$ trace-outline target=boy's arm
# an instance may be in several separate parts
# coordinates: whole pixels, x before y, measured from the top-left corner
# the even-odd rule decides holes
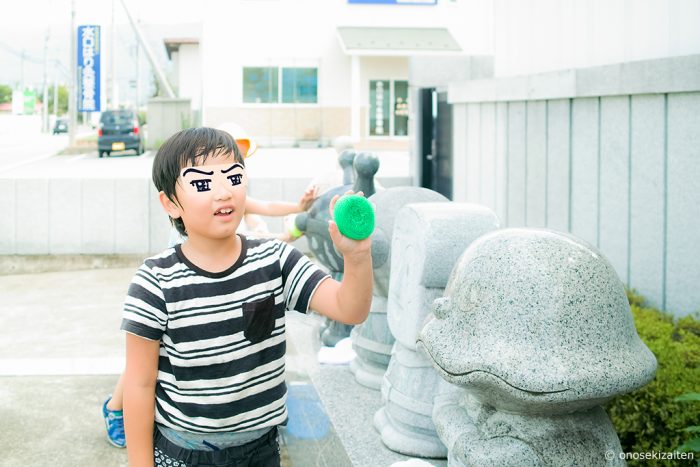
[[[318,189],[314,186],[310,186],[304,192],[298,203],[285,202],[281,201],[262,201],[248,196],[246,200],[245,212],[248,213],[269,216],[284,216],[290,214],[306,211],[310,207],[317,195]]]
[[[126,332],[126,368],[124,376],[124,417],[129,465],[138,467],[154,465],[154,456],[153,439],[155,403],[155,389],[158,370],[159,348],[160,342],[156,340],[149,340]]]
[[[331,319],[348,324],[360,324],[367,318],[372,300],[373,274],[371,255],[371,237],[361,241],[351,240],[340,233],[335,222],[329,220],[329,231],[336,249],[343,255],[344,263],[344,275],[341,283],[328,278],[319,284],[310,301],[310,308]],[[331,210],[334,205],[337,197],[331,201]]]

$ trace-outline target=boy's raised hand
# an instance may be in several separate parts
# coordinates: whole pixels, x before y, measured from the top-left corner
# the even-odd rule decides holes
[[[332,241],[335,247],[338,251],[346,260],[355,258],[359,260],[366,259],[366,255],[369,255],[371,251],[371,236],[363,240],[354,240],[343,235],[339,230],[337,225],[334,220],[334,208],[336,203],[341,196],[336,194],[331,200],[329,206],[331,220],[329,220],[329,233]],[[350,189],[344,195],[352,195],[354,192]],[[363,192],[357,192],[358,195],[363,196]]]
[[[314,201],[318,195],[318,186],[314,185],[311,185],[307,187],[299,201],[299,208],[300,212],[307,211],[311,206]]]

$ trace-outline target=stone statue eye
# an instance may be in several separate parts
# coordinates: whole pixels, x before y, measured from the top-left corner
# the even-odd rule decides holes
[[[202,192],[211,190],[209,185],[211,181],[211,179],[201,179],[199,180],[194,180],[190,182],[191,185],[196,187],[197,191],[198,192]]]
[[[241,182],[242,174],[234,174],[232,175],[227,177],[231,182],[232,186],[235,186],[241,184]]]

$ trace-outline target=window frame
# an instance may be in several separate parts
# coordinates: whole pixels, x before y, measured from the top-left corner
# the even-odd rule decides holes
[[[406,82],[407,86],[407,95],[406,97],[407,103],[410,96],[410,86],[407,78],[369,78],[367,81],[367,111],[365,120],[366,126],[365,137],[372,139],[391,139],[404,140],[409,139],[410,124],[407,122],[406,135],[395,135],[395,107],[396,103],[395,86],[395,82],[399,81]],[[381,135],[371,135],[371,119],[372,111],[370,95],[371,95],[371,81],[389,81],[389,89],[390,87],[389,98],[390,102],[389,107],[390,114],[389,123],[389,134]]]
[[[303,107],[315,107],[320,106],[319,91],[320,74],[320,69],[317,65],[305,64],[291,64],[273,65],[262,64],[258,65],[247,65],[241,67],[241,107],[246,108],[255,108],[268,107],[273,108],[277,107],[282,108],[289,108],[290,106]],[[283,73],[284,69],[314,69],[316,72],[316,102],[283,102],[282,98],[283,90]],[[273,102],[245,102],[245,70],[251,68],[268,68],[277,70],[277,100]]]

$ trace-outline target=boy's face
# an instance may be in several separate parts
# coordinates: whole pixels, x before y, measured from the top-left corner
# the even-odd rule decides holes
[[[181,217],[185,225],[189,237],[196,236],[215,239],[221,239],[235,234],[244,213],[246,197],[247,179],[244,167],[234,159],[233,154],[210,155],[203,164],[199,165],[183,167],[177,180],[176,193],[179,206],[174,203],[165,208],[172,217]]]

